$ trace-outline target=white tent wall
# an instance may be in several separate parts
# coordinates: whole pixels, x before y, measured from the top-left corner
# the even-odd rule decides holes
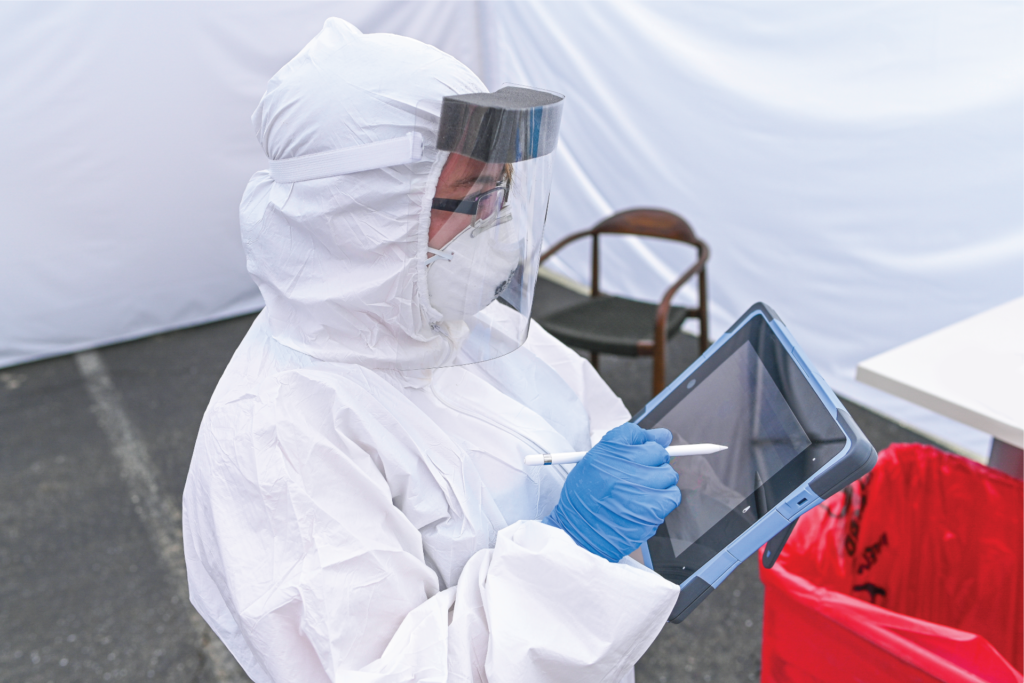
[[[367,32],[394,32],[432,43],[479,70],[478,16],[472,3],[213,2],[73,3],[3,2],[0,8],[0,200],[4,207],[0,235],[0,367],[71,352],[258,310],[263,302],[246,269],[239,233],[238,204],[250,175],[268,165],[249,119],[271,76],[303,47],[332,15],[344,17]]]
[[[639,206],[663,207],[685,216],[713,249],[709,272],[714,335],[758,299],[775,307],[836,391],[977,453],[988,449],[985,436],[854,382],[855,362],[1021,294],[1024,284],[1024,124],[1022,4],[1006,3],[439,3],[15,3],[0,3],[0,182],[5,210],[0,232],[0,367],[253,311],[262,303],[246,273],[238,235],[237,204],[250,174],[266,165],[248,119],[270,76],[316,33],[327,16],[341,16],[367,32],[388,31],[420,38],[462,59],[493,88],[510,81],[563,92],[568,96],[547,241],[589,226],[613,211]],[[604,259],[603,289],[650,300],[679,269],[682,253],[627,240]],[[554,264],[565,276],[590,281],[582,247]]]
[[[1024,291],[1024,5],[1019,3],[687,2],[641,4],[499,3],[486,6],[499,48],[493,70],[504,81],[544,87],[567,95],[553,196],[546,234],[549,243],[617,211],[642,206],[666,208],[684,216],[712,249],[709,271],[712,337],[721,333],[755,301],[765,301],[779,313],[828,382],[840,393],[978,455],[988,455],[988,436],[854,381],[856,362],[1015,297]],[[685,267],[679,253],[625,239],[602,257],[602,291],[654,300]],[[589,244],[583,244],[554,266],[579,283],[589,283]]]

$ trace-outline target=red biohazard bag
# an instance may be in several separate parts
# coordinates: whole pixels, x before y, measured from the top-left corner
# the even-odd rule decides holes
[[[1024,498],[1021,481],[960,457],[918,444],[895,444],[881,453],[873,471],[801,518],[773,569],[760,568],[765,594],[761,681],[777,683],[919,681],[1021,683],[1024,656]]]

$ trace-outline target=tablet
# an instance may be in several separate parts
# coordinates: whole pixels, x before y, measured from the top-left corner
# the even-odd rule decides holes
[[[673,444],[714,443],[728,446],[727,450],[712,455],[674,457],[670,462],[678,473],[682,502],[641,548],[645,565],[680,586],[680,596],[669,620],[680,623],[741,562],[767,543],[762,562],[771,567],[799,516],[872,469],[878,455],[833,392],[809,364],[780,320],[768,306],[759,303],[752,307],[694,363],[631,420],[644,428],[668,428],[673,434]]]

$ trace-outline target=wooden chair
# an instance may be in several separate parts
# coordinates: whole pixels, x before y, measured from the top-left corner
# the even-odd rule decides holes
[[[653,394],[659,393],[666,385],[667,341],[679,333],[683,321],[692,317],[700,320],[700,346],[702,351],[708,347],[706,276],[705,266],[710,250],[695,234],[687,222],[677,215],[664,211],[652,209],[637,209],[614,214],[591,229],[569,235],[541,255],[541,263],[569,243],[587,236],[592,237],[592,276],[591,297],[583,302],[539,318],[538,323],[568,346],[590,350],[592,363],[597,367],[599,352],[628,356],[653,355]],[[599,290],[599,235],[608,233],[629,234],[682,241],[695,246],[698,252],[697,260],[665,293],[658,305],[617,297],[602,295]],[[694,276],[698,277],[699,305],[695,308],[672,306],[670,300],[680,287]]]

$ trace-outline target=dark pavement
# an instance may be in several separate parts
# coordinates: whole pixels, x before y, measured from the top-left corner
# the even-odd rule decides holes
[[[111,427],[109,411],[83,373],[83,357],[68,356],[0,370],[0,683],[38,683],[73,681],[174,681],[219,682],[241,679],[217,658],[217,648],[182,595],[179,540],[161,532],[174,529],[195,437],[208,400],[221,373],[254,317],[244,317],[105,348],[97,353],[112,384],[115,408],[122,411],[131,427],[126,433]],[[748,560],[681,625],[668,625],[637,667],[637,682],[746,681],[759,679],[762,590],[754,560]],[[601,372],[633,411],[650,396],[650,360],[601,357]],[[894,441],[923,441],[921,437],[856,406],[849,406],[854,417],[878,449]],[[672,342],[671,371],[676,374],[698,355],[694,338],[681,335]],[[537,306],[556,307],[572,300],[573,295],[542,282]],[[150,463],[149,480],[131,470],[132,462]],[[158,507],[163,500],[179,507],[173,510]]]

